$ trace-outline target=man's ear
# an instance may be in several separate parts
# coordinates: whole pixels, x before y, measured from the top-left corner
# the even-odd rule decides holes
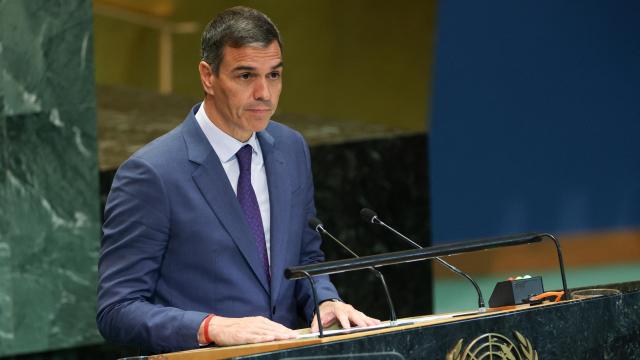
[[[215,80],[215,76],[211,67],[208,63],[204,61],[200,61],[198,67],[199,72],[202,85],[204,92],[209,95],[214,95],[213,87]]]

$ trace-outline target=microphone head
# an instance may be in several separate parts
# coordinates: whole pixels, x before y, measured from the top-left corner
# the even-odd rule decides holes
[[[362,210],[361,208],[360,214],[363,220],[367,221],[365,222],[375,223],[375,221],[373,221],[377,218],[377,214],[372,210],[367,208],[363,208]]]
[[[319,228],[322,228],[323,225],[322,224],[321,219],[320,221],[317,217],[313,217],[309,219],[308,224],[314,231],[319,231]]]

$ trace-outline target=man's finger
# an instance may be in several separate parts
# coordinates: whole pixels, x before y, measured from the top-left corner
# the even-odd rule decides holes
[[[297,338],[297,333],[293,332],[292,334],[290,333],[281,333],[276,335],[276,340],[285,340],[290,339]]]
[[[290,329],[281,324],[273,322],[269,322],[271,323],[267,324],[269,329],[282,333],[291,333],[294,331]]]
[[[342,328],[346,329],[350,329],[352,327],[351,326],[348,313],[345,311],[339,310],[336,312],[336,316]]]
[[[367,320],[366,322],[366,317],[362,312],[356,311],[351,311],[350,314],[349,318],[351,322],[355,324],[357,326],[364,327],[368,325]]]
[[[283,337],[289,338],[293,336],[297,336],[297,333],[283,325],[262,317],[258,317],[258,326],[262,329],[266,331],[277,335]]]
[[[257,336],[254,336],[249,339],[248,343],[258,343],[265,342],[274,341],[276,340],[275,336],[271,335],[261,335]]]
[[[379,319],[373,318],[366,316],[365,316],[368,327],[369,326],[377,325],[381,323],[381,321]]]
[[[334,312],[328,313],[321,317],[321,320],[324,327],[330,326],[335,322],[336,318],[336,316]]]

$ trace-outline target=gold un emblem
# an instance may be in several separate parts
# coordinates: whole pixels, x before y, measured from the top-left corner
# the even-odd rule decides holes
[[[476,338],[469,343],[463,351],[462,348],[464,339],[460,339],[446,357],[447,360],[477,360],[481,359],[528,360],[538,360],[538,354],[533,348],[532,343],[517,331],[513,331],[519,347],[514,344],[509,338],[497,333],[487,333]]]

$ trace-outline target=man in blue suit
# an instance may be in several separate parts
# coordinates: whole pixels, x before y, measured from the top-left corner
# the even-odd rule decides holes
[[[314,309],[311,289],[306,281],[289,281],[284,278],[285,267],[323,261],[319,235],[306,225],[315,212],[308,146],[299,133],[269,119],[276,109],[281,90],[283,67],[280,36],[275,26],[264,14],[250,8],[236,7],[224,11],[207,25],[202,37],[202,60],[198,67],[206,99],[191,110],[181,125],[139,150],[119,168],[107,201],[99,266],[98,308],[97,323],[103,336],[111,341],[140,347],[151,352],[167,352],[193,348],[209,344],[230,345],[294,338],[299,316],[311,321]],[[342,302],[328,277],[316,278],[321,318],[325,326],[337,321],[344,327],[371,325],[378,322]]]

